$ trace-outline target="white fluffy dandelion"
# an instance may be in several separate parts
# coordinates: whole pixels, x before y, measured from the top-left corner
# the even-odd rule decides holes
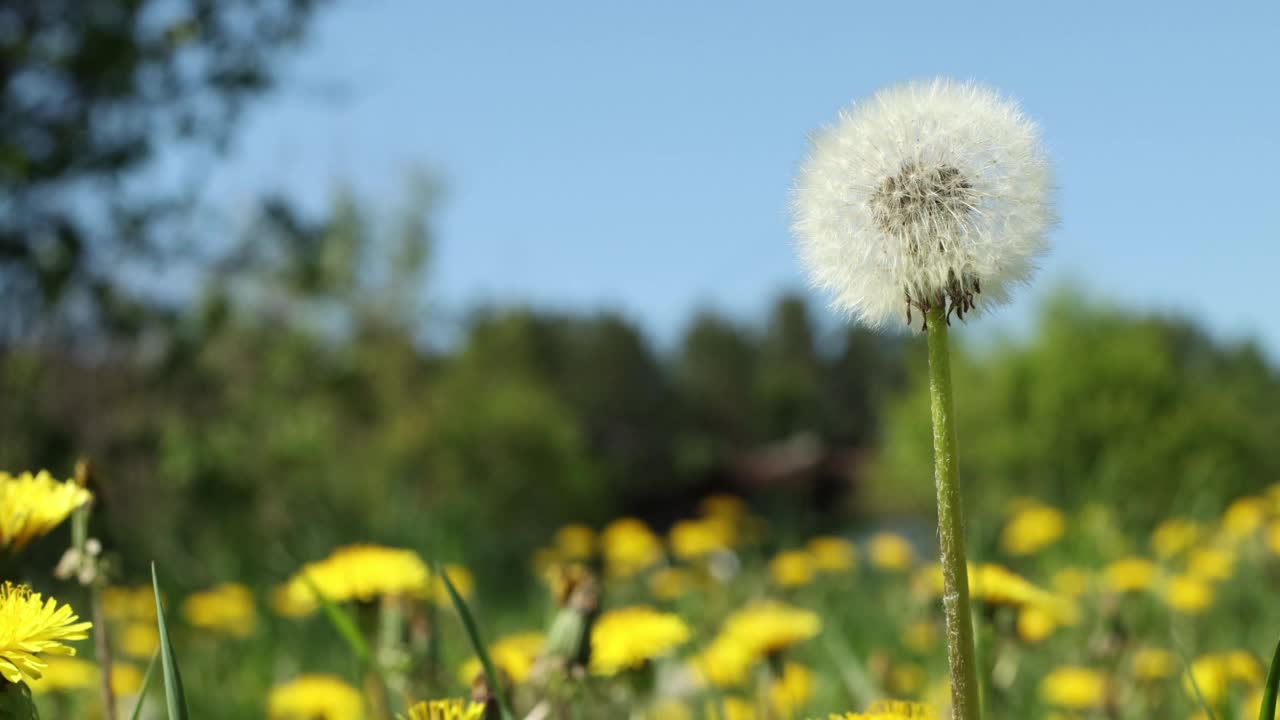
[[[1011,288],[1031,278],[1037,258],[1047,250],[1046,233],[1055,220],[1048,163],[1036,127],[1013,102],[982,86],[939,79],[886,89],[842,112],[834,126],[822,130],[812,140],[811,152],[800,168],[793,196],[794,230],[803,262],[816,286],[833,294],[833,305],[875,327],[898,319],[910,325],[913,306],[923,314],[936,307],[961,316],[974,309],[980,294],[984,306],[1006,302]]]

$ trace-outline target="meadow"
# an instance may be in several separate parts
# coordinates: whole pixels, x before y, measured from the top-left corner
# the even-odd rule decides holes
[[[351,541],[271,586],[242,585],[236,578],[184,596],[162,592],[170,636],[188,697],[223,707],[192,705],[192,717],[266,717],[278,720],[487,717],[485,708],[520,718],[710,718],[947,717],[949,699],[940,602],[941,575],[924,527],[884,528],[852,535],[809,536],[780,531],[738,496],[705,497],[696,513],[661,529],[623,517],[599,527],[564,525],[527,556],[530,591],[512,603],[479,595],[466,565],[442,565],[486,641],[498,683],[490,684],[426,548],[396,548]],[[1099,503],[1061,509],[1024,496],[981,517],[995,531],[989,552],[978,553],[970,572],[978,628],[983,704],[993,718],[1256,718],[1280,611],[1271,600],[1280,554],[1280,485],[1235,499],[1212,517],[1170,517],[1142,530],[1119,525],[1114,509]],[[159,641],[152,587],[110,584],[98,589],[112,650],[112,681],[120,718],[147,700],[138,717],[163,717],[164,692],[153,664]],[[47,656],[42,679],[28,681],[43,717],[103,717],[95,652],[88,642],[76,642],[77,657]],[[884,699],[921,703],[909,710],[851,714]],[[20,524],[4,527],[6,546],[19,549],[27,537]],[[0,477],[5,486],[39,482],[70,489],[48,477]],[[83,595],[63,585],[57,594],[86,615]],[[65,509],[87,500],[86,494],[60,489]],[[6,502],[39,500],[52,511],[54,500],[14,492]],[[0,645],[0,656],[12,663],[14,648]],[[39,518],[51,525],[58,513],[41,511]],[[454,701],[414,708],[416,701]]]
[[[91,12],[70,1],[20,0],[0,18],[0,720],[1275,720],[1280,682],[1280,378],[1266,288],[1268,148],[1265,21],[1238,10],[1201,18],[1164,6],[1091,14],[840,4],[782,11],[684,3],[500,12],[387,1],[336,13],[298,67],[283,61],[322,13],[323,0],[95,0]]]

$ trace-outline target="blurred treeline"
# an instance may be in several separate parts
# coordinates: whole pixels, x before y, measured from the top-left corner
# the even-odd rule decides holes
[[[103,503],[99,531],[123,552],[127,568],[158,558],[182,581],[200,585],[222,577],[276,576],[340,543],[366,539],[417,546],[467,561],[488,578],[519,576],[532,549],[564,521],[600,523],[620,513],[637,513],[659,524],[711,491],[739,491],[812,524],[854,523],[887,513],[927,513],[931,502],[929,414],[920,345],[911,340],[825,322],[800,296],[782,296],[762,322],[743,325],[709,311],[696,315],[672,347],[658,347],[627,318],[613,313],[555,313],[520,307],[475,309],[459,317],[430,303],[430,215],[437,189],[419,181],[397,209],[381,210],[340,192],[327,218],[308,220],[279,200],[269,200],[183,303],[138,315],[129,332],[98,333],[86,348],[67,338],[9,342],[0,357],[0,467],[49,467],[65,475],[80,453],[94,459]],[[1065,503],[1104,502],[1141,523],[1203,501],[1207,507],[1276,479],[1280,465],[1280,378],[1255,346],[1220,344],[1186,321],[1096,307],[1067,291],[1048,302],[1031,337],[960,352],[955,364],[964,469],[977,515],[1023,493]]]
[[[480,308],[459,317],[428,303],[432,183],[418,181],[399,208],[380,212],[341,192],[328,217],[308,221],[282,201],[268,199],[222,259],[203,274],[188,303],[135,310],[128,332],[96,333],[88,351],[71,335],[52,341],[13,342],[0,357],[0,467],[51,467],[65,475],[79,453],[93,459],[103,501],[103,532],[126,551],[126,562],[162,557],[198,582],[288,568],[339,543],[365,539],[438,548],[497,573],[523,568],[529,550],[565,521],[602,522],[621,512],[639,513],[659,522],[713,490],[785,495],[801,511],[836,497],[875,437],[877,409],[888,392],[902,384],[901,341],[856,329],[821,332],[802,298],[780,297],[763,328],[743,326],[710,311],[696,316],[674,349],[658,349],[631,320],[613,313],[560,314],[524,308]]]
[[[550,312],[521,307],[447,308],[431,302],[431,218],[440,190],[432,180],[413,180],[398,204],[371,203],[342,191],[319,217],[300,212],[284,198],[263,198],[233,232],[188,234],[191,194],[182,188],[149,194],[128,181],[167,146],[195,143],[216,152],[228,139],[241,105],[271,86],[270,56],[303,33],[313,2],[69,2],[21,0],[0,10],[0,466],[69,474],[77,456],[92,458],[102,505],[95,527],[134,573],[156,558],[175,581],[194,586],[225,578],[279,578],[339,543],[366,540],[409,545],[471,564],[483,580],[519,576],[530,551],[566,520],[600,523],[620,513],[640,514],[659,525],[709,491],[741,492],[801,523],[844,527],[891,513],[927,515],[932,505],[928,400],[918,342],[832,323],[799,296],[780,297],[767,316],[743,323],[709,311],[693,316],[679,338],[661,345],[618,313]],[[1048,302],[1028,338],[963,347],[955,362],[963,467],[973,515],[990,517],[1015,495],[1034,494],[1052,502],[1106,502],[1136,524],[1258,488],[1280,477],[1280,376],[1255,345],[1221,343],[1187,320],[1103,308],[1065,291]],[[35,561],[52,565],[65,538],[53,537],[36,550]]]

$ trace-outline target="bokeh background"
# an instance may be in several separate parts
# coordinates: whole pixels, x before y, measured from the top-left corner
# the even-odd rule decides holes
[[[92,459],[99,502],[91,529],[119,559],[121,578],[142,578],[154,559],[178,590],[235,578],[265,588],[336,545],[360,540],[431,549],[432,556],[467,563],[495,615],[530,588],[529,553],[562,524],[634,515],[661,529],[713,492],[739,493],[780,532],[857,534],[888,526],[928,543],[932,518],[931,451],[921,337],[853,328],[805,287],[789,241],[787,204],[791,178],[810,133],[854,99],[891,83],[940,74],[987,83],[1013,95],[1041,125],[1057,174],[1062,222],[1035,286],[959,330],[955,375],[962,461],[978,549],[994,546],[1004,504],[1025,494],[1065,507],[1102,502],[1137,536],[1169,514],[1207,515],[1280,479],[1280,316],[1275,307],[1280,98],[1274,91],[1280,5],[1257,3],[992,4],[918,3],[432,3],[407,0],[14,0],[0,7],[0,465],[70,475],[77,457]],[[26,568],[51,567],[68,544],[65,527],[23,555]]]

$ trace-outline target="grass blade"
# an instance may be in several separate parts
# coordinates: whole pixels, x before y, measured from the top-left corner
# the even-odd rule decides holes
[[[189,715],[179,670],[167,630],[167,626],[159,589],[155,564],[151,563],[153,588],[157,611],[157,621],[160,644],[159,650],[164,678],[166,701],[169,720],[188,720]]]
[[[844,643],[833,635],[828,635],[823,645],[832,662],[836,666],[844,694],[852,706],[858,707],[868,702],[868,698],[873,699],[883,696],[857,658]]]
[[[505,696],[499,683],[496,668],[480,635],[478,627],[469,609],[438,562],[434,567],[436,575],[441,581],[447,592],[454,607],[460,618],[473,649],[480,661],[490,690],[497,701],[502,720],[515,720],[507,705]]]
[[[1205,698],[1194,675],[1192,664],[1188,655],[1179,641],[1174,637],[1173,644],[1183,665],[1187,679],[1193,690],[1196,699],[1209,720],[1217,720],[1217,716]]]
[[[1278,690],[1280,692],[1280,643],[1278,643],[1268,673],[1259,715],[1260,720],[1274,720],[1276,710]]]
[[[159,649],[153,654],[144,672],[135,706],[130,716],[130,720],[138,720],[145,702],[147,690],[148,690],[155,666],[159,658]]]
[[[358,627],[354,619],[344,610],[324,595],[309,577],[304,573],[302,577],[315,597],[330,623],[340,635],[357,658],[362,667],[367,668],[372,666],[372,655],[368,644]]]

